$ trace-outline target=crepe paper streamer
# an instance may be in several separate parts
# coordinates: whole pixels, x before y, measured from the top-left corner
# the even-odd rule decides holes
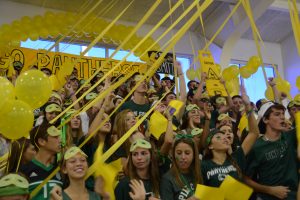
[[[50,179],[54,176],[55,176],[55,174],[59,172],[60,168],[59,165],[48,177],[33,190],[30,194],[30,199],[31,199],[37,195],[37,194]]]
[[[294,1],[292,2],[289,0],[288,3],[290,12],[290,16],[295,40],[299,56],[300,54],[300,40],[299,38],[300,34],[299,25],[299,21],[297,9],[296,2],[294,5]]]
[[[148,33],[128,54],[124,56],[122,60],[117,63],[116,66],[111,69],[107,74],[111,74],[116,68],[120,66],[120,62],[121,63],[135,51],[142,43],[146,41],[146,39],[150,37],[163,23],[176,9],[183,1],[184,0],[179,0],[174,6],[156,25],[156,26],[151,29]],[[94,77],[100,70],[99,68],[87,81],[88,84],[93,76]],[[107,76],[103,77],[95,84],[96,86],[102,82]],[[146,52],[152,48],[153,46],[154,48],[155,42],[153,45],[148,48],[145,52]],[[129,40],[131,33],[130,33],[124,41]],[[126,42],[124,42],[117,48],[121,48],[125,43]],[[105,62],[103,66],[105,67],[106,66],[108,62]],[[113,53],[110,57],[111,59],[112,57]],[[135,29],[131,32],[133,33]],[[144,55],[145,53],[141,54]],[[143,20],[142,18],[141,22]],[[80,91],[80,90],[81,89],[77,90]]]
[[[96,37],[88,46],[84,51],[80,53],[80,56],[84,56],[88,50],[92,48],[104,35],[104,34],[108,32],[108,31],[125,12],[130,6],[133,2],[135,0],[132,0],[127,6],[112,22]],[[76,104],[84,97],[93,89],[99,84],[95,84],[79,98],[68,107],[51,121],[52,123],[56,121],[62,116],[70,109]],[[106,78],[109,74],[110,73],[106,73],[102,78]],[[87,80],[83,86],[87,84],[88,82]],[[74,65],[77,63],[75,60]],[[116,68],[113,68],[109,71],[113,71],[111,70]],[[79,91],[79,90],[75,93],[77,94]]]
[[[243,0],[245,1],[242,1],[244,8],[249,19],[252,30],[253,38],[255,42],[258,54],[262,62],[263,63],[263,60],[261,52],[261,48],[257,36],[259,32],[255,23],[255,21],[253,17],[253,15],[250,4],[248,0]],[[264,75],[266,86],[268,86],[268,81],[266,72],[263,64],[262,65],[263,75]]]
[[[238,128],[240,130],[241,134],[243,130],[248,127],[248,121],[246,113],[244,113],[241,118],[239,123]]]
[[[248,200],[251,195],[253,191],[253,189],[242,183],[238,181],[232,177],[228,175],[224,180],[221,185],[220,188],[224,192],[226,200]]]
[[[220,189],[215,187],[211,187],[203,185],[197,184],[196,190],[194,196],[199,199],[204,200],[224,200],[224,194],[223,190]]]
[[[203,12],[212,2],[212,0],[207,0],[201,5],[201,9],[191,17],[185,25],[177,32],[175,36],[171,38],[171,43],[162,54],[160,58],[156,60],[152,67],[152,72],[150,68],[148,71],[129,93],[118,106],[111,114],[110,117],[133,92],[138,86],[144,80],[147,75],[153,74],[157,69],[159,67],[168,51],[173,47],[184,34],[193,23],[196,19],[199,13],[199,12]],[[130,131],[132,132],[128,132],[119,140],[104,154],[103,153],[102,162],[103,162],[113,154],[118,148],[130,135],[134,131],[131,127]],[[32,192],[35,196],[37,193],[43,186],[49,179],[56,174],[54,172],[59,170],[59,166],[53,173],[48,176],[46,180],[41,183],[33,192]],[[100,124],[94,132],[89,135],[89,137],[79,146],[81,147],[90,139],[93,137],[93,136],[109,118],[107,118]],[[95,162],[89,169],[88,173],[89,173],[87,177],[94,173],[96,167]],[[154,106],[137,122],[138,124],[141,120],[146,118],[149,113],[155,108]],[[155,104],[157,105],[160,101],[159,101]],[[162,98],[166,97],[164,95]]]
[[[166,15],[170,14],[172,13],[168,12],[163,19],[141,40],[131,51],[108,72],[97,82],[71,105],[65,110],[61,113],[59,114],[61,115],[68,110],[74,105],[80,101],[83,98],[96,87],[110,74],[118,67],[119,67],[122,62],[134,51],[153,33],[159,26],[157,25],[161,25],[167,18]],[[84,83],[87,84],[88,84],[92,78],[93,77],[101,70],[100,68]],[[108,64],[109,58],[104,64],[103,68],[104,67]],[[56,118],[51,121],[55,122],[60,116],[57,116]],[[177,4],[177,7],[180,5],[179,2],[173,7],[175,7]],[[125,40],[125,41],[129,39],[131,37],[127,37]],[[173,12],[176,8],[175,8],[171,11]],[[121,46],[125,43],[123,42],[120,46]],[[80,91],[80,87],[79,89],[76,93]],[[111,54],[110,59],[112,56]],[[84,86],[83,84],[82,89]],[[183,2],[181,1],[180,1],[181,3]],[[134,31],[131,32],[134,33]],[[129,36],[131,35],[130,33]],[[147,49],[146,51],[148,51]]]
[[[182,107],[184,106],[184,103],[182,101],[178,100],[172,100],[169,104],[169,106],[176,109],[176,112],[175,110],[174,115],[177,115]]]
[[[300,112],[297,112],[295,115],[296,130],[297,137],[298,145],[300,144]]]
[[[62,37],[57,40],[47,51],[42,57],[41,55],[41,58],[33,62],[32,65],[33,65],[41,61],[47,54],[48,53],[62,41],[64,40],[66,36],[70,34],[75,28],[76,27],[86,19],[88,15],[90,15],[100,4],[103,0],[100,0],[96,3],[95,3],[93,7],[88,11],[87,11],[83,17],[77,21],[75,25]],[[22,72],[26,69],[23,68],[21,72]],[[31,66],[30,64],[29,66]]]
[[[101,160],[98,160],[91,165],[88,170],[87,174],[85,178],[87,179],[90,176],[96,171],[99,164],[99,163],[104,162],[123,144],[131,135],[143,122],[152,112],[165,95],[148,111],[148,112],[144,114],[144,116],[139,119],[133,127],[132,127],[114,144],[101,156]]]
[[[124,40],[114,51],[110,56],[108,60],[102,65],[105,67],[107,65],[111,58],[113,58],[116,53],[124,46],[137,31],[146,21],[154,11],[161,2],[161,0],[157,0],[148,11],[144,16],[138,23],[134,28]],[[79,89],[76,93],[77,94],[81,89],[85,87],[86,84],[90,83],[90,82],[97,74],[101,69],[102,68],[98,68],[93,74]],[[125,60],[128,56],[132,54],[133,51],[131,51],[123,58],[121,62]],[[119,62],[114,69],[115,69],[119,66]],[[109,70],[108,74],[112,73]]]
[[[203,49],[204,50],[208,50],[208,48],[219,34],[223,29],[227,23],[236,11],[240,5],[243,0],[239,0],[239,1],[234,7],[231,11],[230,13],[223,23],[215,33],[208,43],[207,43]]]
[[[156,111],[151,115],[150,119],[149,128],[150,133],[158,140],[160,137],[162,133],[166,132],[168,124],[168,121],[160,112]],[[174,125],[172,126],[173,130],[174,130],[178,129]]]

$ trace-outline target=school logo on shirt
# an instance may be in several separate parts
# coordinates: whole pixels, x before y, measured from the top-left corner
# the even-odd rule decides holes
[[[237,171],[235,167],[232,165],[228,165],[230,166],[222,167],[224,166],[220,167],[214,168],[208,171],[207,174],[207,179],[209,180],[212,176],[217,175],[218,175],[218,179],[219,181],[223,181],[225,178],[230,172]]]
[[[194,187],[192,183],[190,183],[190,187],[184,186],[184,187],[180,192],[179,196],[178,197],[179,200],[184,200],[191,195],[189,194],[194,191]]]

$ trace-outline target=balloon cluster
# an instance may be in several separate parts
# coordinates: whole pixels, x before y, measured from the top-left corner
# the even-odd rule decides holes
[[[17,78],[15,88],[10,81],[3,77],[0,77],[0,100],[0,133],[5,137],[9,139],[14,140],[18,139],[22,137],[27,137],[33,125],[34,120],[33,109],[39,108],[47,102],[51,94],[52,89],[51,84],[49,79],[43,72],[36,70],[30,70],[23,73]]]
[[[107,27],[110,22],[106,20],[92,16],[86,18],[75,27],[73,27],[82,17],[81,15],[72,13],[60,13],[46,12],[43,16],[37,15],[33,17],[25,16],[18,20],[13,21],[11,24],[5,24],[0,27],[0,58],[2,53],[12,48],[20,46],[20,41],[26,41],[28,38],[34,41],[40,38],[47,39],[52,38],[56,38],[63,35],[67,37],[72,37],[79,40],[91,41],[96,37]],[[115,24],[104,36],[102,40],[105,43],[119,45],[133,29],[135,27]],[[144,51],[150,46],[156,42],[151,38],[149,38],[133,53],[142,60],[147,61],[147,55],[141,56]],[[124,50],[130,50],[143,38],[133,35],[130,40],[123,47]],[[152,50],[159,50],[160,48],[157,43]]]

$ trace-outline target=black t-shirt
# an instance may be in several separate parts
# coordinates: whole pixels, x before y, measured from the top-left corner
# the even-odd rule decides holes
[[[57,165],[54,165],[46,166],[34,159],[28,163],[27,164],[20,167],[20,172],[24,174],[27,178],[29,182],[29,191],[31,192],[47,178],[57,167]],[[53,187],[53,186],[58,185],[62,187],[62,182],[61,177],[59,172],[49,180],[42,188],[35,197],[31,198],[34,200],[41,200],[45,199],[46,200],[50,199],[50,193]]]

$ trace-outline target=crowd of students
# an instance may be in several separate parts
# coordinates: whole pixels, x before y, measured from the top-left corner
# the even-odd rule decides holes
[[[284,199],[297,200],[298,180],[297,139],[296,134],[295,115],[300,109],[300,101],[294,100],[283,106],[285,95],[277,91],[275,82],[270,78],[269,83],[275,95],[275,102],[263,98],[257,102],[251,102],[243,86],[239,95],[223,97],[219,95],[208,97],[206,85],[207,73],[202,73],[200,82],[191,79],[186,85],[181,66],[177,63],[179,86],[177,91],[174,86],[175,81],[167,76],[162,78],[159,74],[141,82],[127,101],[109,118],[110,115],[137,83],[144,77],[137,73],[86,111],[75,114],[102,93],[109,89],[113,82],[120,81],[121,77],[109,77],[70,109],[61,117],[51,124],[54,119],[102,77],[105,73],[99,72],[88,85],[85,80],[80,80],[75,69],[62,89],[53,92],[47,103],[39,109],[35,110],[35,122],[28,138],[21,138],[16,141],[9,141],[0,135],[0,157],[8,156],[8,160],[1,159],[6,163],[2,169],[0,183],[0,199],[24,199],[81,200],[85,199],[150,200],[160,199],[164,200],[185,199],[192,200],[199,199],[194,195],[197,184],[219,188],[225,177],[229,175],[253,188],[254,192],[250,198],[267,200]],[[86,178],[89,168],[99,156],[106,152],[130,130],[154,105],[154,111],[163,115],[166,122],[166,128],[159,138],[154,137],[149,128],[153,124],[149,123],[151,115],[136,128],[128,139],[104,162],[108,165],[118,161],[120,167],[114,179],[113,192],[108,191],[106,174],[100,174]],[[170,106],[173,100],[182,101],[184,106],[176,108]],[[40,184],[44,186],[33,196],[29,196]],[[76,93],[83,84],[83,89]],[[103,146],[100,153],[98,147]],[[49,181],[43,181],[50,176]]]

